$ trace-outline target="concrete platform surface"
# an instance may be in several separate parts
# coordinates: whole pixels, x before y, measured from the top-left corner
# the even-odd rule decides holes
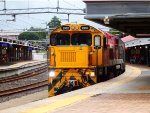
[[[101,94],[103,95],[99,95],[91,97],[83,101],[67,106],[63,108],[55,109],[54,111],[50,112],[45,112],[48,113],[150,113],[150,95],[148,94]],[[26,113],[25,111],[24,113]]]
[[[98,112],[105,113],[110,113],[114,110],[116,112],[114,113],[124,111],[123,113],[129,113],[133,111],[131,105],[135,105],[133,104],[136,103],[131,101],[137,98],[136,102],[140,102],[140,106],[144,106],[146,107],[143,107],[147,109],[149,105],[147,103],[149,102],[148,98],[150,97],[148,94],[146,95],[139,94],[135,96],[135,98],[133,94],[115,94],[108,93],[110,94],[107,93],[117,87],[121,87],[123,85],[128,83],[133,80],[134,80],[140,76],[141,72],[140,68],[136,68],[128,65],[126,67],[126,72],[123,74],[115,78],[108,81],[97,84],[81,89],[64,94],[58,95],[59,96],[52,97],[22,105],[15,107],[10,108],[1,110],[0,113],[43,113],[58,112],[65,113],[63,112],[75,113],[79,112],[80,113],[100,113]],[[141,95],[142,95],[144,99],[144,101],[140,99]],[[125,98],[129,100],[128,101],[124,100],[121,99]],[[128,111],[127,107],[131,108],[131,110]],[[132,99],[128,98],[131,97],[133,96],[134,98]],[[143,113],[149,113],[147,112],[140,112]],[[124,105],[120,104],[124,103]]]
[[[34,65],[36,65],[46,62],[46,60],[32,60],[30,61],[26,61],[18,62],[11,64],[0,65],[0,71],[3,71],[15,69],[22,68]]]

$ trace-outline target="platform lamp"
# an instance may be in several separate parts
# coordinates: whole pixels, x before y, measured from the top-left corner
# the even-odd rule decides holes
[[[145,49],[148,49],[148,47],[149,46],[145,45]]]

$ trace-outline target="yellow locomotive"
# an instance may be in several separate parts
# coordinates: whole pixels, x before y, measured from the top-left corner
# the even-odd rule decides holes
[[[125,66],[124,59],[125,55],[124,48],[124,43],[118,38],[107,33],[97,29],[91,26],[83,24],[67,24],[59,27],[53,30],[50,35],[50,44],[48,48],[49,64],[48,90],[48,96],[53,96],[79,88],[86,87],[102,81],[104,81],[116,76],[125,71]]]

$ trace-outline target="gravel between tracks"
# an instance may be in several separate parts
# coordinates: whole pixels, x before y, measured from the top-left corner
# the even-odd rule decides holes
[[[28,85],[32,83],[36,83],[42,81],[43,80],[47,80],[47,72],[34,76],[28,78],[22,79],[15,81],[4,83],[1,84],[0,87],[1,92],[2,90],[6,90],[16,88],[19,86],[19,87]]]
[[[6,83],[3,83],[0,85],[0,89],[1,91],[4,90],[16,88],[19,86],[19,87],[28,85],[32,83],[36,83],[44,80],[47,80],[47,72],[40,74],[39,75],[27,78],[15,81]],[[48,89],[47,88],[46,86],[44,87],[37,88],[33,90],[24,91],[20,93],[14,94],[7,96],[1,96],[0,99],[0,103],[11,100],[12,99],[21,97],[27,95],[38,92]]]

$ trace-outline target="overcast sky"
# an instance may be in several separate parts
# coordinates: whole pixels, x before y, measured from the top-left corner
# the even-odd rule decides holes
[[[45,23],[50,21],[53,16],[56,16],[61,19],[67,19],[67,15],[54,14],[48,13],[50,14],[36,14],[18,15],[16,16],[16,20],[15,22],[9,21],[5,21],[13,18],[10,16],[0,16],[0,29],[7,30],[11,30],[11,31],[19,29],[27,29],[31,27],[38,27],[45,28],[46,26],[46,24]],[[57,0],[6,0],[6,9],[16,9],[29,8],[33,8],[50,7],[57,7]],[[86,7],[85,5],[86,4],[81,1],[83,0],[58,0],[61,2],[59,3],[61,8],[77,8],[82,9]],[[88,24],[93,26],[97,28],[101,28],[104,30],[109,30],[104,27],[98,24],[92,22],[85,19],[83,15],[70,15],[70,23],[75,23],[73,22]],[[4,7],[3,2],[0,2],[0,9],[1,11]],[[66,21],[62,21],[62,25],[63,24],[69,23]],[[1,1],[3,0],[0,0]]]

